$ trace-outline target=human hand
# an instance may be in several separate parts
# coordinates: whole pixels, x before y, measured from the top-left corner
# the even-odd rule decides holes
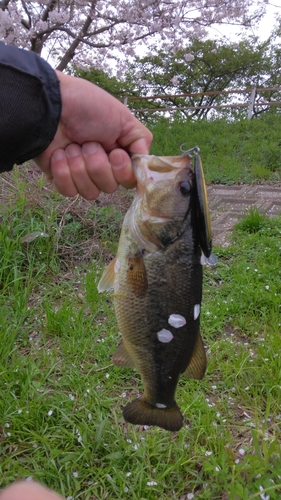
[[[63,497],[40,484],[34,481],[30,482],[23,481],[19,481],[14,483],[3,490],[0,491],[0,500],[63,500]]]
[[[62,101],[62,112],[57,132],[51,144],[36,160],[38,164],[59,192],[67,196],[74,196],[78,193],[87,199],[95,199],[101,191],[112,194],[120,184],[127,188],[134,187],[136,181],[132,169],[129,153],[148,154],[150,145],[152,141],[152,135],[146,127],[137,120],[123,104],[106,92],[88,81],[57,72],[60,81]]]
[[[70,197],[74,196],[78,193],[86,199],[91,200],[97,198],[101,191],[107,193],[111,193],[115,192],[120,184],[127,188],[131,188],[135,186],[135,178],[132,170],[130,157],[125,150],[119,149],[113,149],[108,155],[99,143],[95,142],[86,142],[81,146],[73,143],[67,146],[65,150],[61,149],[55,150],[51,157],[51,178],[49,178],[56,189],[62,194]]]

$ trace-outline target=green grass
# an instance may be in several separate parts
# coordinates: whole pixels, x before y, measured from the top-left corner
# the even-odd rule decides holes
[[[1,211],[0,244],[1,273],[0,324],[0,488],[19,478],[33,478],[55,489],[69,499],[183,500],[195,497],[201,500],[247,500],[256,498],[279,499],[281,495],[281,301],[281,217],[268,219],[253,210],[237,225],[230,247],[214,249],[218,262],[217,267],[205,267],[201,329],[208,355],[208,372],[202,381],[181,380],[177,392],[177,400],[184,414],[185,426],[176,434],[161,429],[136,427],[124,422],[121,409],[141,391],[140,377],[135,371],[111,366],[111,356],[121,338],[117,330],[110,294],[98,294],[96,287],[104,265],[115,253],[125,206],[122,202],[119,208],[76,200],[67,201],[43,188],[41,176],[28,183],[16,172],[7,178],[14,188],[7,188]],[[20,243],[21,237],[35,231],[45,232],[49,237],[38,237],[28,243]]]
[[[185,144],[186,150],[195,146],[200,147],[206,182],[229,184],[234,183],[248,183],[265,181],[274,182],[281,180],[281,145],[279,132],[280,128],[280,114],[275,112],[267,112],[258,119],[227,122],[223,119],[217,120],[200,120],[196,121],[176,119],[172,122],[167,119],[161,119],[150,128],[154,134],[154,141],[152,145],[152,153],[158,155],[165,155],[180,154],[180,145]]]

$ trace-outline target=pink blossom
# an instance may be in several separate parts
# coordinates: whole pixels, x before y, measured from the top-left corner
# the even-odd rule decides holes
[[[195,58],[193,54],[189,53],[184,55],[184,59],[188,62],[190,62],[194,60],[194,58]]]
[[[0,10],[0,36],[5,42],[17,44],[19,47],[30,48],[38,32],[47,31],[48,35],[43,42],[43,54],[55,66],[64,71],[67,62],[61,63],[63,56],[68,55],[68,61],[72,64],[86,67],[93,65],[104,68],[116,66],[116,53],[118,47],[119,59],[126,62],[128,55],[133,58],[140,45],[154,51],[159,49],[168,50],[183,48],[186,40],[191,36],[202,37],[206,34],[206,28],[215,23],[231,21],[240,24],[249,24],[254,17],[262,12],[265,7],[265,0],[234,0],[227,2],[219,0],[168,0],[161,2],[150,0],[96,0],[94,9],[87,0],[73,0],[73,2],[57,2],[53,9],[49,11],[46,18],[46,5],[50,5],[48,0],[38,0],[22,2],[15,0],[9,0],[6,10]],[[73,52],[71,45],[74,39],[79,39],[78,47]],[[194,58],[194,54],[185,54],[185,60],[190,63]],[[86,30],[86,23],[90,20]]]
[[[170,80],[173,85],[177,85],[178,83],[179,77],[175,76],[170,79],[172,80]]]

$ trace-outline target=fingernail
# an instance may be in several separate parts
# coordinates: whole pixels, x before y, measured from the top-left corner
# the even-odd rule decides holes
[[[67,147],[65,151],[67,158],[74,158],[81,155],[81,146],[80,146],[77,144],[73,143],[68,146]]]
[[[82,147],[82,151],[85,156],[88,156],[96,153],[98,149],[98,143],[92,142],[87,142],[89,143],[84,143]]]
[[[56,150],[55,150],[52,155],[53,160],[58,161],[63,160],[65,158],[65,154],[64,150],[60,149]]]

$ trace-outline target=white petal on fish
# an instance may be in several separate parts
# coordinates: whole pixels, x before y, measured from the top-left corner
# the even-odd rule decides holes
[[[115,273],[118,273],[119,270],[121,265],[119,259],[117,258],[114,265],[114,269]]]
[[[173,335],[170,331],[166,329],[163,329],[157,333],[158,340],[163,343],[168,343],[173,339]]]
[[[156,403],[156,407],[160,409],[164,409],[168,407],[164,404],[160,403]]]
[[[194,307],[194,320],[195,320],[199,317],[200,311],[200,304],[196,304]]]
[[[182,316],[178,314],[171,314],[168,320],[168,323],[172,326],[176,328],[179,328],[185,325],[186,323],[186,319]]]

